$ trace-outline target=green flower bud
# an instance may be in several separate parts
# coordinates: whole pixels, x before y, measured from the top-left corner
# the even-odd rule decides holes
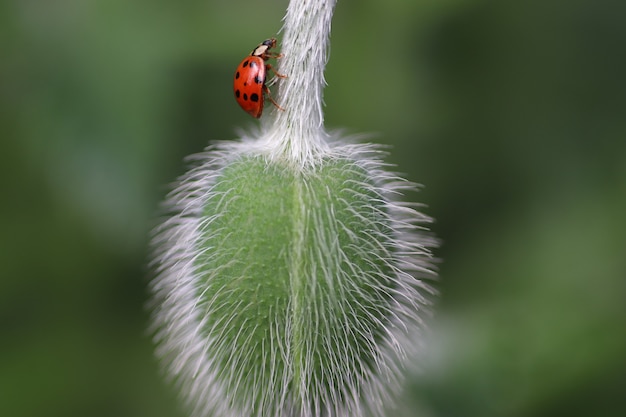
[[[280,71],[289,75],[277,96],[286,111],[274,111],[257,137],[221,143],[197,157],[197,165],[182,180],[164,203],[169,216],[157,230],[153,242],[157,275],[152,284],[157,353],[197,416],[350,416],[381,415],[401,386],[403,369],[419,347],[422,322],[432,291],[426,281],[433,277],[429,249],[436,244],[421,228],[429,219],[398,199],[415,186],[386,171],[379,151],[372,145],[347,144],[342,138],[329,139],[322,126],[321,91],[332,2],[292,1],[285,23],[285,57]],[[303,55],[289,52],[310,44],[309,52]],[[302,90],[310,99],[289,95]],[[298,67],[310,72],[299,75]]]

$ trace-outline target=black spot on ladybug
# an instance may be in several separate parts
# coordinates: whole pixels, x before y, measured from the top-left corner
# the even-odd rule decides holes
[[[240,96],[240,91],[238,88],[235,92],[235,95],[238,99]]]
[[[249,100],[248,99],[248,96],[245,92],[243,95],[244,102],[245,101]]]
[[[258,102],[259,100],[259,95],[256,93],[252,93],[250,97],[250,100],[254,102]]]
[[[263,81],[258,77],[258,74],[254,79],[255,83],[260,84],[262,84]]]
[[[235,75],[235,79],[238,79],[240,76],[240,74],[238,70]]]
[[[245,83],[242,85],[247,86],[247,82],[243,82]]]
[[[242,65],[244,68],[248,66],[249,62],[247,59],[246,61],[244,61]]]

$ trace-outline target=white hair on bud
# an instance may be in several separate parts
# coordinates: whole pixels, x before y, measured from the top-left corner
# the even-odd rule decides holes
[[[172,215],[156,232],[153,240],[155,268],[158,274],[151,286],[154,297],[153,329],[158,348],[157,352],[168,372],[178,383],[185,399],[194,411],[194,416],[217,415],[225,417],[279,415],[292,416],[381,416],[401,387],[403,371],[420,348],[423,320],[429,313],[430,296],[435,292],[427,282],[435,277],[429,248],[436,246],[436,241],[423,231],[430,219],[399,199],[408,191],[414,191],[415,185],[386,170],[380,158],[384,154],[373,145],[350,144],[334,141],[328,146],[328,153],[321,158],[349,158],[358,167],[367,171],[375,181],[374,185],[361,184],[381,197],[386,218],[393,235],[384,251],[389,256],[382,261],[391,269],[395,287],[390,305],[385,307],[389,321],[380,340],[370,343],[371,357],[376,358],[375,373],[358,363],[359,359],[348,352],[326,351],[335,367],[326,371],[334,374],[333,380],[342,381],[342,386],[326,387],[306,384],[316,381],[310,375],[292,383],[298,385],[298,398],[289,390],[288,373],[273,375],[273,387],[257,387],[264,408],[253,413],[253,399],[234,398],[227,388],[238,383],[242,370],[236,366],[236,352],[232,352],[234,365],[225,370],[216,358],[215,349],[226,349],[202,334],[206,321],[197,307],[201,302],[200,279],[201,273],[197,264],[199,242],[203,242],[202,232],[215,218],[203,218],[203,208],[222,169],[240,157],[265,154],[251,139],[221,143],[194,157],[199,165],[182,178],[179,186],[168,196],[165,206]],[[353,275],[368,280],[358,269],[345,270],[337,267],[337,262],[347,261],[336,250],[333,232],[322,227],[328,223],[323,220],[316,233],[319,252],[305,255],[318,261],[317,266],[341,275],[333,277],[337,297],[349,290]],[[275,333],[268,342],[272,345],[266,354],[285,363],[285,368],[292,368],[294,358],[288,355],[291,348],[286,335]],[[329,335],[333,337],[347,337],[350,333],[331,329]],[[332,322],[332,317],[318,317],[322,321]],[[371,254],[362,252],[361,257],[367,259]],[[325,326],[323,322],[313,326]]]
[[[322,95],[331,21],[335,0],[291,0],[284,20],[282,48],[277,70],[288,78],[281,78],[276,100],[285,111],[275,109],[265,118],[260,132],[243,136],[239,141],[217,143],[191,159],[196,166],[180,179],[179,185],[169,194],[164,204],[167,218],[155,231],[152,241],[155,277],[151,284],[153,309],[152,328],[159,356],[169,376],[179,385],[180,391],[195,416],[241,417],[282,416],[305,417],[382,415],[401,389],[404,372],[419,349],[433,289],[427,282],[435,277],[430,250],[437,243],[424,229],[430,219],[417,211],[415,206],[400,201],[404,194],[415,190],[415,185],[388,171],[382,160],[384,153],[375,145],[347,143],[347,139],[326,133],[323,123]],[[331,204],[316,212],[313,221],[317,227],[307,226],[303,219],[294,215],[292,250],[297,251],[289,279],[292,286],[307,285],[315,289],[321,279],[332,291],[311,300],[312,304],[326,302],[341,305],[340,316],[354,318],[355,314],[348,303],[341,304],[342,297],[370,297],[368,305],[376,305],[381,291],[390,301],[381,304],[384,323],[374,314],[361,309],[369,321],[346,328],[340,317],[329,316],[327,309],[312,309],[305,315],[284,324],[270,323],[269,335],[262,340],[262,361],[269,364],[268,368],[243,369],[250,359],[211,332],[221,326],[226,330],[232,317],[210,317],[216,298],[206,287],[225,265],[206,272],[197,260],[210,258],[220,252],[210,237],[225,231],[210,229],[222,214],[205,215],[207,200],[218,198],[224,207],[238,198],[234,193],[216,190],[226,168],[246,157],[261,157],[270,164],[281,166],[301,179],[329,161],[344,161],[340,168],[353,173],[354,182],[346,181],[342,186],[356,198],[344,204],[352,218],[359,219],[365,208],[381,218],[379,228],[363,232],[367,237],[356,236],[353,230],[333,219],[335,207]],[[326,386],[313,369],[320,353],[306,346],[299,346],[299,356],[291,339],[296,332],[321,335],[327,366],[323,370]],[[341,229],[352,238],[346,243],[360,261],[378,265],[365,270],[347,256],[337,239],[337,230]],[[304,218],[308,209],[302,201],[313,194],[305,180],[298,183],[296,197]],[[306,257],[314,272],[301,277],[302,267],[297,269],[298,256]],[[306,245],[299,240],[306,231],[314,243]],[[364,344],[354,347],[349,339],[356,334]],[[362,350],[373,363],[362,363]],[[362,290],[377,285],[373,295]],[[369,328],[367,322],[380,325],[381,330]],[[224,357],[232,358],[225,367]],[[257,380],[269,382],[261,387]],[[364,172],[368,181],[360,181]],[[382,280],[394,285],[378,284]]]

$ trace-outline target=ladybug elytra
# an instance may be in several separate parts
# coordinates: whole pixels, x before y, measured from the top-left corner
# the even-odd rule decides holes
[[[284,78],[287,76],[277,73],[266,61],[272,58],[279,58],[283,55],[271,52],[269,51],[276,46],[276,38],[271,38],[264,41],[255,48],[238,66],[234,78],[234,91],[236,99],[241,108],[254,117],[259,118],[262,114],[264,102],[264,94],[278,109],[283,110],[273,99],[270,94],[270,90],[266,85],[266,80],[267,72],[271,70],[278,78]]]

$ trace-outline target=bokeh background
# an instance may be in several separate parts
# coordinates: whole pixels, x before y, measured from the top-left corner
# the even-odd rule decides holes
[[[626,1],[339,0],[335,15],[325,97],[327,126],[354,132],[375,132],[377,141],[391,146],[389,160],[410,179],[426,186],[416,197],[437,221],[432,227],[441,239],[440,296],[420,374],[407,385],[404,415],[431,417],[482,416],[625,416],[626,404]],[[147,238],[168,184],[185,171],[184,156],[200,151],[211,141],[236,138],[235,129],[257,123],[237,107],[230,88],[234,67],[257,43],[279,31],[287,0],[177,0],[11,0],[0,3],[0,417],[184,417],[173,390],[162,380],[146,330]]]

